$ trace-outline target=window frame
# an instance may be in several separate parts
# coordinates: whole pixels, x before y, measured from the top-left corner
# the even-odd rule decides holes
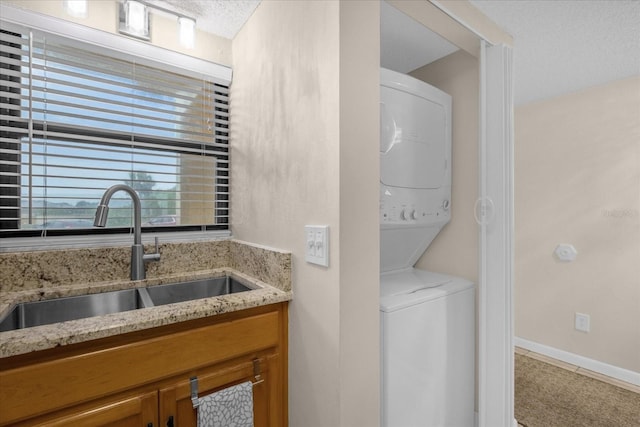
[[[125,37],[115,34],[77,24],[54,17],[43,15],[0,3],[0,15],[4,30],[23,32],[25,27],[37,31],[41,31],[63,37],[73,43],[84,46],[92,45],[118,59],[133,60],[140,64],[158,68],[223,85],[229,87],[232,79],[232,71],[229,67]],[[1,237],[0,242],[0,252],[21,249],[32,250],[40,248],[90,246],[105,244],[113,245],[119,242],[130,242],[131,228],[112,228],[110,229],[85,229],[57,231],[49,229],[43,237],[38,229],[30,233],[25,230],[17,237]],[[191,240],[201,238],[221,238],[231,236],[230,221],[226,225],[226,229],[210,225],[211,230],[199,225],[177,227],[180,229],[172,229],[165,227],[144,227],[144,234],[161,234],[165,240]]]

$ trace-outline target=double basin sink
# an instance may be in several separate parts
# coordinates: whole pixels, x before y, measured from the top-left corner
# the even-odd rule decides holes
[[[32,327],[66,321],[92,317],[150,307],[248,291],[253,290],[230,276],[205,279],[162,285],[93,294],[17,304],[7,315],[0,319],[0,332]]]

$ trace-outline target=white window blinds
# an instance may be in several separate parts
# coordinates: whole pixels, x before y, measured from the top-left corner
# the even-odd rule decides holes
[[[58,36],[28,29],[20,31],[5,26],[0,34],[2,76],[0,82],[0,236],[15,236],[98,232],[91,229],[95,209],[105,189],[116,184],[127,184],[134,188],[141,198],[143,227],[161,227],[176,229],[227,229],[229,208],[228,83],[197,78],[158,66],[137,63],[134,58]],[[107,231],[127,231],[132,225],[131,199],[122,191],[112,198]]]

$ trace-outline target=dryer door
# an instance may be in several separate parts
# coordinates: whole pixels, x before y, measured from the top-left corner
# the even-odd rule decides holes
[[[447,121],[446,106],[434,100],[429,100],[420,96],[397,89],[381,86],[381,139],[380,143],[381,159],[381,181],[385,186],[422,189],[436,189],[441,187],[445,182],[448,159],[447,142]]]

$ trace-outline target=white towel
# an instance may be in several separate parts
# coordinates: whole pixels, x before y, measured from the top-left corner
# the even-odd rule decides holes
[[[216,392],[198,399],[198,427],[253,427],[253,384],[249,381]]]

